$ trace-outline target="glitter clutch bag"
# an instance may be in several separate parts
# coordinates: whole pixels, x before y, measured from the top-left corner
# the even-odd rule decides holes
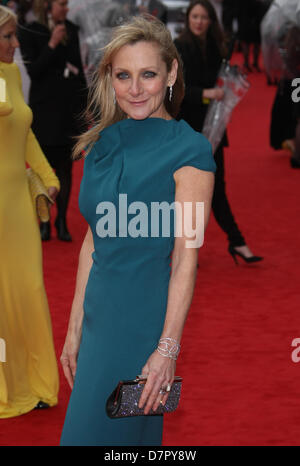
[[[106,413],[111,418],[118,418],[144,415],[144,409],[138,407],[138,403],[147,379],[138,377],[135,380],[121,381],[109,397],[106,404]],[[183,378],[176,376],[171,387],[165,406],[161,405],[158,407],[156,411],[150,410],[149,415],[161,415],[175,411],[179,403]]]

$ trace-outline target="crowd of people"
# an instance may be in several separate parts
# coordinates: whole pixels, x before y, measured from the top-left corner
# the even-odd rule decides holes
[[[208,0],[192,0],[186,10],[181,33],[174,39],[168,29],[168,13],[163,1],[85,0],[83,9],[81,0],[2,0],[0,8],[0,232],[1,241],[0,290],[0,337],[6,341],[8,363],[0,363],[0,419],[24,414],[34,409],[48,408],[58,403],[58,373],[53,343],[50,317],[43,280],[41,242],[51,240],[51,221],[38,224],[28,187],[25,167],[26,162],[39,174],[50,196],[57,204],[56,231],[59,240],[70,242],[72,237],[67,224],[67,214],[72,184],[73,159],[85,158],[79,202],[81,212],[87,223],[87,232],[80,251],[76,285],[67,334],[60,361],[72,391],[61,439],[61,445],[160,445],[162,440],[162,416],[147,416],[166,402],[174,379],[182,332],[193,294],[197,269],[198,247],[186,248],[187,234],[175,235],[182,219],[179,215],[168,237],[126,236],[122,230],[111,237],[99,234],[99,199],[118,204],[123,192],[131,202],[138,200],[150,207],[151,201],[204,204],[204,231],[207,225],[211,208],[218,224],[228,237],[228,251],[237,264],[240,257],[245,263],[261,262],[264,258],[253,254],[235,220],[226,192],[224,165],[224,147],[230,147],[226,131],[214,154],[208,141],[201,133],[210,101],[224,99],[224,91],[216,83],[222,60],[228,58],[235,39],[240,41],[246,71],[259,71],[260,22],[270,3],[254,0],[239,2],[223,0],[223,29],[212,3]],[[119,380],[134,378],[139,373],[147,379],[139,404],[145,415],[112,420],[105,413],[105,401]],[[14,61],[14,53],[19,46],[30,81],[28,105],[24,102],[20,72]],[[193,226],[197,225],[196,210],[186,215]],[[294,147],[292,167],[298,167],[298,156]],[[249,44],[253,44],[253,64],[249,62]],[[288,140],[296,139],[294,128]],[[236,18],[239,24],[236,31],[233,23]]]

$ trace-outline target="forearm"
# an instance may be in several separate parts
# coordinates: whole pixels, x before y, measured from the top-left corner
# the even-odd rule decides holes
[[[180,342],[185,323],[192,300],[194,290],[197,266],[197,250],[186,250],[186,253],[181,255],[176,255],[172,257],[172,271],[169,284],[167,310],[164,326],[161,337],[164,338],[168,337]]]
[[[28,134],[26,148],[26,161],[34,171],[36,171],[41,178],[43,182],[47,188],[52,187],[56,187],[59,191],[60,187],[60,184],[58,179],[49,163],[44,154],[34,134],[30,128]]]
[[[92,235],[91,231],[89,229],[84,240],[80,251],[78,268],[76,280],[75,294],[74,295],[71,311],[68,329],[68,332],[77,334],[77,335],[81,333],[82,322],[84,314],[83,306],[86,287],[90,271],[93,263],[92,256],[94,249]]]

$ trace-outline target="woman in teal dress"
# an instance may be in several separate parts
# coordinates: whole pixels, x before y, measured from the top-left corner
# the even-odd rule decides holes
[[[161,445],[162,438],[163,416],[148,416],[149,411],[166,402],[169,389],[174,379],[182,332],[193,295],[201,233],[208,222],[213,188],[215,167],[209,142],[182,120],[178,122],[174,118],[178,112],[184,93],[183,78],[180,60],[170,34],[161,22],[151,17],[137,17],[115,29],[112,40],[107,46],[96,77],[94,92],[87,114],[96,109],[94,128],[80,137],[73,156],[79,157],[85,149],[85,162],[79,200],[80,209],[89,226],[80,253],[76,286],[67,335],[61,358],[64,371],[72,390],[61,439],[61,445],[85,445],[120,446]],[[145,416],[110,419],[105,412],[106,400],[119,381],[135,378],[139,373],[148,378],[138,405],[144,409]],[[176,200],[176,225],[173,216],[160,216],[156,225],[153,207],[173,206]],[[197,203],[204,203],[204,215],[199,223]],[[184,216],[177,215],[181,208]],[[185,203],[193,209],[185,209]]]

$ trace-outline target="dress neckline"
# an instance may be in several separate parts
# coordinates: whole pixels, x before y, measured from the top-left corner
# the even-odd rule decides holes
[[[2,62],[0,59],[0,69],[4,69],[3,70],[10,67],[16,63],[14,62],[10,63]]]
[[[151,121],[166,121],[164,122],[176,121],[172,118],[170,119],[166,119],[161,117],[148,117],[144,119],[138,119],[128,118],[124,121],[140,122]],[[122,119],[121,121],[123,121]]]

